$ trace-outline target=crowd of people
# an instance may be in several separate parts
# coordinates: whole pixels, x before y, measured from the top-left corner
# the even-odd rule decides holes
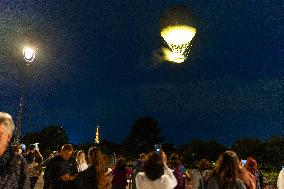
[[[215,164],[214,168],[210,168],[210,161],[206,159],[200,159],[197,169],[193,169],[189,171],[182,164],[179,155],[176,153],[170,154],[169,159],[163,150],[149,152],[140,154],[138,159],[131,170],[127,166],[125,159],[121,157],[117,159],[114,166],[109,166],[108,161],[108,157],[102,153],[99,147],[91,147],[86,154],[82,149],[75,153],[71,144],[64,144],[59,152],[52,152],[47,160],[44,161],[37,145],[33,144],[28,145],[27,151],[23,150],[23,146],[16,145],[12,146],[11,141],[15,127],[11,115],[0,111],[0,189],[27,189],[34,188],[45,166],[43,177],[44,183],[43,189],[125,189],[130,186],[134,189],[185,189],[185,182],[188,178],[191,181],[193,189],[261,189],[264,187],[262,174],[258,167],[257,161],[252,157],[248,157],[244,165],[241,159],[235,151],[226,151],[221,154]],[[279,175],[277,185],[278,189],[284,189],[284,166]]]

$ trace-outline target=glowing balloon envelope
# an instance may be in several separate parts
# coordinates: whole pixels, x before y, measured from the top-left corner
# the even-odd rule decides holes
[[[187,51],[185,51],[189,48],[191,40],[192,40],[196,33],[196,29],[192,27],[184,25],[178,25],[174,26],[169,26],[165,28],[161,31],[161,35],[171,49],[171,52],[165,52],[167,57],[168,57],[168,60],[173,62],[180,63],[184,62],[187,57]]]
[[[193,27],[194,23],[193,19],[194,17],[192,12],[188,8],[184,6],[177,5],[171,7],[164,12],[161,16],[160,21],[160,34],[167,44],[169,48],[163,51],[166,56],[166,60],[177,63],[181,63],[185,61],[188,55],[190,44],[196,33],[195,27]]]

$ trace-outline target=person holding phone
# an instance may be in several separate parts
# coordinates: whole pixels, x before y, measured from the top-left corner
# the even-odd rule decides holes
[[[27,154],[26,156],[26,160],[28,164],[28,168],[30,176],[31,188],[33,189],[35,186],[39,177],[41,174],[42,168],[42,164],[43,158],[39,151],[39,149],[37,145],[35,144],[30,144],[28,148]]]
[[[174,175],[172,170],[167,166],[167,158],[166,154],[162,150],[162,149],[155,146],[155,151],[153,151],[146,155],[146,156],[144,164],[144,172],[139,172],[136,177],[135,179],[136,183],[136,188],[139,189],[162,189],[160,188],[167,189],[172,189],[177,185],[177,181]]]

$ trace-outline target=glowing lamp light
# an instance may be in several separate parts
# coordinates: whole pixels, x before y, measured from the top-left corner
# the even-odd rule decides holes
[[[168,26],[161,31],[161,35],[168,45],[172,51],[168,50],[163,50],[166,55],[166,56],[169,61],[177,63],[181,63],[185,61],[187,57],[187,53],[189,52],[189,48],[191,40],[192,40],[196,33],[196,29],[192,27],[185,25],[176,25],[172,26]]]
[[[27,47],[23,49],[23,52],[24,60],[28,62],[32,62],[34,60],[35,56],[35,50],[31,48]]]

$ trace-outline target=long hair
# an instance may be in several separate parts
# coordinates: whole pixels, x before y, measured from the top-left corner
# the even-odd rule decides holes
[[[210,163],[208,159],[204,158],[200,160],[198,166],[198,170],[201,171],[208,170],[209,168]]]
[[[86,161],[85,154],[83,150],[79,150],[81,151],[78,151],[76,158],[77,162],[79,165],[85,163],[86,163]]]
[[[245,163],[245,168],[254,175],[255,175],[258,170],[257,164],[256,160],[252,157],[248,157],[247,160],[246,165]]]
[[[228,188],[235,184],[239,168],[239,160],[238,156],[235,152],[231,151],[226,151],[220,155],[216,163],[216,166],[214,170],[212,176],[217,176],[217,178],[219,182],[219,187],[222,189]]]
[[[170,157],[170,162],[171,168],[175,168],[178,169],[181,164],[181,162],[178,154],[176,153],[172,153]]]
[[[88,160],[91,165],[95,167],[96,171],[96,178],[98,185],[99,185],[101,177],[104,175],[104,163],[102,157],[103,157],[99,148],[95,147],[91,147],[88,152]]]

